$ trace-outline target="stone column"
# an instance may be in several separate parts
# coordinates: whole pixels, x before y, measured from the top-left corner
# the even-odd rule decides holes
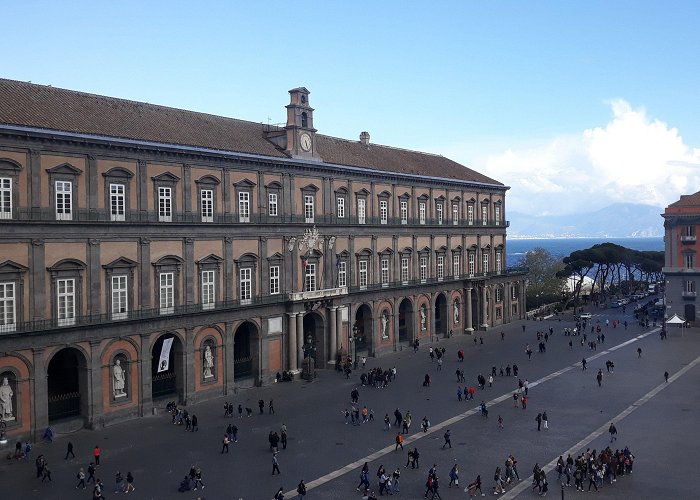
[[[185,304],[195,304],[195,292],[197,279],[196,278],[194,256],[194,246],[195,238],[184,238],[184,255],[185,259],[184,270]]]
[[[297,313],[288,313],[288,355],[289,359],[288,364],[288,369],[293,371],[297,369],[297,345],[296,322]]]
[[[233,246],[232,244],[233,238],[227,235],[224,239],[224,296],[226,300],[233,300],[233,291],[234,287],[232,286],[234,261],[233,256]]]
[[[194,332],[194,328],[185,328],[185,345],[183,348],[183,356],[184,367],[183,371],[184,377],[183,386],[183,393],[182,398],[183,404],[191,404],[195,402],[195,377],[199,375],[195,371],[195,361],[194,357],[196,352],[193,343]]]
[[[488,310],[487,295],[487,287],[485,284],[482,290],[482,322],[481,327],[483,328],[488,327],[488,323],[487,314]]]
[[[141,387],[140,385],[139,396],[140,401],[139,408],[140,416],[144,416],[151,412],[152,404],[152,356],[150,342],[151,333],[145,333],[141,335],[140,351],[139,355],[140,379]]]
[[[103,269],[100,264],[100,239],[90,238],[88,241],[88,275],[87,279],[88,287],[88,311],[92,314],[98,314],[102,312],[101,288],[100,286]],[[111,282],[105,282],[105,287],[111,287]]]
[[[139,241],[139,304],[141,308],[146,309],[151,307],[151,298],[152,294],[151,283],[150,238],[145,237],[141,237]]]
[[[90,340],[90,355],[89,366],[87,370],[87,382],[89,389],[87,396],[87,407],[88,411],[87,420],[87,428],[94,429],[101,427],[98,421],[102,414],[102,390],[110,391],[109,381],[103,386],[103,368],[100,356],[100,340]],[[111,370],[108,362],[106,369],[109,377],[111,375]]]
[[[472,287],[466,288],[465,311],[465,331],[469,333],[469,334],[473,333],[474,329],[472,323],[473,314],[472,313]]]
[[[223,359],[224,385],[224,394],[226,395],[235,388],[235,381],[233,361],[234,361],[234,341],[233,322],[226,322],[223,343],[223,347],[222,351]]]
[[[46,306],[46,273],[44,239],[31,239],[30,262],[30,289],[34,292],[29,294],[29,305],[32,319],[37,320],[46,319],[47,315]],[[51,317],[49,312],[47,317]]]
[[[33,440],[38,443],[41,439],[44,431],[48,425],[48,406],[47,383],[47,374],[43,348],[32,349],[33,357],[34,376],[30,381],[31,392],[33,396],[33,400],[31,406],[31,414]]]
[[[301,370],[304,357],[303,351],[304,339],[303,324],[303,320],[304,314],[299,312],[296,316],[297,352],[297,368]]]
[[[98,179],[99,175],[97,171],[97,164],[96,157],[92,155],[87,155],[86,160],[86,172],[88,192],[88,205],[87,207],[90,213],[94,213],[98,208]]]
[[[192,198],[191,194],[192,189],[191,172],[191,164],[184,164],[182,169],[183,175],[183,213],[185,214],[186,220],[190,220],[188,216],[190,216],[192,212]]]
[[[336,357],[337,351],[337,343],[336,320],[335,322],[337,307],[335,306],[327,309],[328,313],[329,335],[329,351],[328,356],[329,360],[329,364],[335,364]]]

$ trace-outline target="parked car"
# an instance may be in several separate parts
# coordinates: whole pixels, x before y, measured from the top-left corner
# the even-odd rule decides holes
[[[590,313],[581,313],[579,317],[583,320],[589,320],[592,318],[592,314]]]

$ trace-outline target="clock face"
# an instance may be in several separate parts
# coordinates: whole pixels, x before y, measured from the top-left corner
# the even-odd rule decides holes
[[[303,133],[305,134],[301,134],[300,139],[300,145],[302,149],[303,150],[307,152],[310,151],[312,142],[309,134]]]

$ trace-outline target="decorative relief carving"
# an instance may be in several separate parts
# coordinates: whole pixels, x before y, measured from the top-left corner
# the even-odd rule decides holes
[[[189,245],[193,245],[195,243],[195,239],[193,238],[185,238],[185,244]]]
[[[140,237],[140,244],[143,245],[148,245],[150,244],[152,240],[150,238],[146,237],[142,237],[141,239]]]
[[[45,240],[41,239],[33,239],[32,238],[31,243],[33,246],[43,246],[45,242]]]
[[[101,242],[99,239],[91,238],[88,241],[91,246],[99,246]]]
[[[336,239],[336,237],[334,236],[330,236],[332,237],[329,237],[327,245],[328,249],[328,250],[332,250],[334,246]]]
[[[233,238],[229,236],[228,236],[224,237],[225,244],[226,243],[231,243],[233,240]]]

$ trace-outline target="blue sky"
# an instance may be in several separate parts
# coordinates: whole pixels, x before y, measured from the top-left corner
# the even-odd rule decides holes
[[[288,90],[301,85],[309,88],[318,132],[355,140],[363,129],[370,132],[373,142],[443,154],[510,185],[508,208],[533,214],[588,211],[622,200],[664,205],[700,188],[700,93],[697,86],[700,79],[700,2],[597,1],[419,2],[402,1],[196,2],[61,2],[8,2],[3,8],[3,53],[0,63],[2,77],[229,116],[259,122],[283,122]]]

